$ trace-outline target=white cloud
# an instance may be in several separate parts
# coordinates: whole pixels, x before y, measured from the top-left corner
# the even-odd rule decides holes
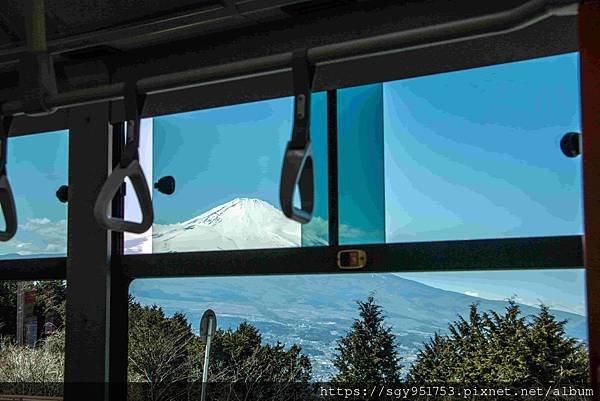
[[[52,221],[47,218],[31,218],[33,219],[28,219],[26,223],[23,225],[21,225],[21,227],[28,230],[32,230],[40,226],[43,226],[48,224]]]
[[[303,227],[302,235],[311,243],[325,245],[324,241],[328,236],[329,225],[328,221],[318,216],[312,218],[310,223]],[[361,229],[350,226],[346,224],[339,224],[339,237],[346,241],[357,238],[363,238],[372,235],[375,237],[381,237],[375,233],[369,233]]]
[[[66,253],[66,245],[67,237],[66,233],[67,227],[67,220],[53,221],[47,218],[31,218],[24,223],[19,225],[16,236],[10,241],[0,244],[0,254],[11,254],[15,253],[21,255],[48,254],[57,254]]]
[[[155,226],[143,234],[125,233],[124,240],[124,254],[133,254],[152,253],[152,237],[153,231],[156,231]]]

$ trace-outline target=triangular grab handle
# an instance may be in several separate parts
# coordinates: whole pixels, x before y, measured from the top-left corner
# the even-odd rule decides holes
[[[7,148],[9,132],[12,125],[13,116],[0,116],[0,200],[0,204],[5,222],[5,229],[0,231],[0,241],[5,242],[13,238],[16,233],[18,225],[14,197],[6,172],[7,156]]]
[[[0,230],[0,241],[5,242],[13,238],[16,233],[18,224],[17,221],[16,209],[12,190],[8,178],[4,173],[0,177],[0,203],[6,226],[4,230]]]
[[[140,234],[145,232],[152,226],[154,219],[153,206],[149,186],[139,161],[139,155],[138,151],[140,140],[140,131],[141,121],[140,116],[142,112],[146,95],[137,94],[137,85],[133,80],[125,84],[125,110],[127,122],[127,141],[121,155],[121,159],[104,184],[94,206],[94,215],[100,226],[108,230],[120,232],[128,232]],[[112,216],[110,210],[110,206],[115,195],[122,185],[126,177],[129,177],[137,196],[143,220],[139,223]]]
[[[152,201],[146,178],[141,167],[138,160],[134,159],[126,166],[117,165],[112,172],[103,186],[99,194],[94,207],[94,215],[99,224],[105,229],[120,232],[128,232],[140,234],[146,232],[153,224],[154,217]],[[112,217],[110,211],[109,207],[116,193],[120,188],[126,177],[129,177],[138,199],[142,216],[142,222],[137,222],[129,221],[119,218]]]
[[[314,206],[314,177],[312,151],[310,141],[302,148],[294,148],[291,141],[286,149],[280,185],[280,202],[284,215],[293,220],[303,224],[311,222]],[[298,208],[293,205],[295,190],[298,187],[301,204],[301,208]]]
[[[292,63],[292,71],[294,83],[294,118],[291,139],[288,143],[284,155],[280,185],[280,205],[285,216],[302,224],[308,223],[312,218],[314,206],[314,171],[312,150],[310,138],[311,93],[314,76],[314,67],[308,62],[307,51],[305,49],[294,52]],[[296,208],[293,204],[296,186],[298,187],[301,201],[301,208]]]

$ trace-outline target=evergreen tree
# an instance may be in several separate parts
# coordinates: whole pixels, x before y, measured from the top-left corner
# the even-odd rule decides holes
[[[541,305],[541,311],[534,319],[527,337],[527,347],[529,351],[527,358],[528,370],[536,372],[536,381],[540,383],[552,383],[558,386],[564,383],[577,384],[586,384],[588,374],[587,370],[588,362],[587,350],[583,344],[572,338],[568,338],[565,333],[566,321],[557,321],[546,305]]]
[[[420,351],[415,362],[409,370],[407,378],[410,383],[500,383],[522,386],[576,384],[581,385],[587,383],[588,371],[587,355],[585,345],[572,338],[567,337],[564,329],[567,321],[557,321],[546,305],[541,305],[539,314],[529,319],[522,316],[519,305],[510,300],[503,315],[492,310],[484,314],[479,312],[476,305],[472,305],[468,322],[461,317],[450,325],[448,335],[435,335]]]
[[[423,348],[419,353],[417,361],[410,369],[409,380],[412,383],[441,383],[448,382],[448,378],[452,369],[451,366],[455,365],[453,359],[454,355],[452,351],[451,342],[447,336],[442,336],[436,333],[427,343],[423,344]]]
[[[336,349],[337,353],[333,362],[338,371],[332,382],[341,384],[354,383],[389,383],[399,381],[401,371],[400,358],[396,350],[395,337],[391,331],[391,327],[385,325],[384,318],[380,306],[376,304],[372,294],[365,302],[358,301],[360,319],[355,320],[350,331],[347,335],[339,340]]]
[[[491,310],[483,315],[483,328],[487,333],[485,346],[482,357],[477,359],[477,363],[483,366],[485,374],[473,378],[476,380],[487,382],[494,382],[526,384],[531,376],[525,361],[528,350],[526,340],[529,329],[527,321],[521,314],[519,305],[510,299],[503,315]]]

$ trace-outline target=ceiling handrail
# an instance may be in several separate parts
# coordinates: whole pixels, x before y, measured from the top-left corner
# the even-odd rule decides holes
[[[531,0],[514,8],[456,21],[421,27],[339,43],[310,48],[307,53],[308,61],[314,66],[324,65],[354,59],[395,53],[414,49],[447,44],[505,34],[523,29],[553,16],[576,15],[578,3],[556,6],[548,0]],[[221,82],[291,70],[293,52],[282,53],[223,64],[199,68],[181,72],[169,73],[140,79],[137,83],[137,92],[148,95],[201,86],[217,82]],[[100,86],[47,95],[43,102],[50,108],[58,109],[102,102],[124,99],[125,83],[115,83]],[[24,113],[24,105],[22,99],[3,103],[1,110],[4,115],[19,115]]]
[[[27,39],[27,51],[20,57],[19,66],[19,87],[24,114],[35,116],[50,114],[56,110],[46,102],[57,94],[56,76],[52,58],[47,49],[45,22],[45,9],[44,0],[26,0],[24,4],[25,12],[24,11]]]

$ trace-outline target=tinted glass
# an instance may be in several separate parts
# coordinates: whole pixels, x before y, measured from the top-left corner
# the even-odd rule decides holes
[[[8,145],[8,156],[7,173],[14,195],[17,211],[18,229],[14,238],[7,242],[0,242],[0,258],[4,259],[57,256],[66,254],[67,230],[67,208],[65,204],[58,201],[55,194],[59,186],[68,184],[68,131],[55,132],[10,138]]]
[[[362,274],[256,277],[201,278],[136,280],[129,290],[139,307],[157,306],[164,317],[180,316],[190,324],[196,336],[202,312],[210,308],[216,312],[219,330],[238,332],[248,329],[243,323],[251,325],[260,336],[259,344],[274,346],[280,342],[288,351],[294,344],[302,348],[300,353],[308,357],[312,368],[310,379],[316,382],[328,381],[340,374],[340,343],[363,318],[358,302],[366,303],[371,295],[380,308],[382,327],[388,327],[400,362],[399,378],[403,379],[420,364],[419,356],[436,334],[446,336],[451,334],[450,324],[459,324],[461,315],[468,322],[475,304],[480,316],[494,312],[505,318],[513,313],[524,323],[522,328],[517,321],[506,323],[534,335],[536,318],[543,314],[540,306],[545,304],[555,322],[565,320],[561,336],[585,347],[587,337],[583,270],[563,270],[547,271],[523,270],[517,271],[386,274]],[[586,374],[586,355],[583,349],[576,354],[581,358],[577,369]],[[546,353],[562,352],[559,348],[546,344],[535,352]],[[486,352],[501,352],[503,346],[491,342]],[[496,341],[512,341],[509,334],[501,334]],[[516,363],[505,373],[517,375],[518,368]],[[133,325],[147,324],[145,317],[134,321]],[[507,353],[499,359],[510,362],[512,357]],[[130,330],[139,333],[140,327],[130,326]],[[138,341],[138,346],[142,348],[150,346]],[[535,374],[533,367],[528,374],[533,378]],[[464,376],[460,382],[468,381],[468,376]]]
[[[580,132],[578,59],[576,54],[563,55],[346,89],[338,91],[340,232],[340,241],[345,244],[568,235],[580,235],[582,231],[581,183],[581,159],[566,157],[560,150],[560,140],[566,132]]]
[[[573,235],[582,233],[581,183],[581,159],[564,157],[560,149],[560,140],[565,133],[580,130],[578,60],[575,54],[553,57],[410,79],[383,84],[384,101],[386,241],[394,242],[510,237]]]
[[[141,158],[146,174],[156,182],[162,177],[173,176],[177,182],[174,195],[166,195],[154,189],[153,194],[155,221],[152,230],[140,236],[130,235],[126,237],[127,252],[171,252],[288,247],[322,245],[328,243],[327,148],[327,136],[326,93],[314,94],[311,124],[316,191],[314,221],[303,226],[285,217],[280,209],[279,188],[284,151],[291,134],[292,122],[292,99],[285,98],[166,116],[146,120],[142,128]],[[126,209],[128,217],[140,220],[133,194]]]
[[[384,150],[383,90],[381,84],[338,90],[338,164],[339,186],[339,217],[340,221],[339,234],[340,244],[380,243],[385,241],[385,221]]]

